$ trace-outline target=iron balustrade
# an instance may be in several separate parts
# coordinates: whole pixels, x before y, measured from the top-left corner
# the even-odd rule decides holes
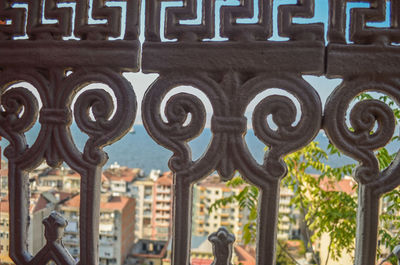
[[[109,6],[102,0],[92,0],[92,14],[88,14],[89,0],[0,0],[0,19],[6,22],[0,25],[0,68],[1,98],[0,135],[11,143],[3,152],[8,159],[9,175],[10,225],[10,256],[17,265],[44,264],[51,260],[63,265],[98,264],[100,185],[102,167],[108,159],[103,147],[116,141],[129,131],[136,115],[136,98],[130,83],[122,76],[123,72],[159,73],[159,78],[147,89],[142,106],[143,122],[150,136],[158,143],[173,152],[169,165],[174,174],[173,221],[173,246],[172,263],[178,265],[189,264],[192,185],[216,170],[224,180],[230,180],[237,169],[247,181],[260,188],[257,242],[257,263],[266,265],[275,263],[278,204],[280,182],[287,172],[282,157],[310,143],[320,130],[324,130],[332,143],[347,155],[361,162],[353,175],[359,185],[359,199],[355,265],[371,265],[376,263],[377,232],[380,195],[400,185],[400,159],[398,155],[387,169],[381,171],[373,151],[388,144],[395,130],[395,120],[390,107],[376,100],[363,101],[353,106],[350,116],[353,132],[346,126],[346,115],[351,101],[365,91],[375,91],[385,93],[398,103],[400,99],[399,76],[400,66],[400,10],[399,1],[391,0],[390,28],[375,28],[367,26],[368,22],[383,21],[386,17],[386,0],[369,0],[370,7],[354,9],[347,15],[345,4],[354,0],[329,0],[329,20],[326,43],[324,39],[325,32],[323,23],[299,24],[293,22],[294,17],[310,18],[314,16],[314,0],[298,0],[297,4],[279,5],[277,19],[279,34],[289,40],[280,42],[271,41],[273,0],[261,0],[256,7],[253,0],[242,0],[238,6],[224,6],[220,8],[219,33],[226,41],[207,41],[215,36],[215,0],[183,0],[183,7],[167,7],[165,13],[165,37],[177,41],[163,42],[161,24],[162,0],[145,0],[145,11],[140,13],[140,0],[119,0],[127,4],[125,9]],[[52,167],[66,163],[81,175],[80,191],[81,197],[79,225],[80,261],[75,261],[62,244],[62,235],[67,222],[60,214],[53,212],[44,222],[47,245],[34,256],[27,251],[28,204],[29,198],[28,173],[45,160]],[[194,86],[205,94],[213,107],[211,143],[200,158],[193,162],[188,141],[199,135],[205,126],[205,107],[199,98],[192,94],[180,93],[171,97],[165,106],[166,121],[161,118],[161,102],[168,92],[180,85]],[[280,88],[293,95],[300,104],[301,117],[295,126],[296,108],[291,98],[276,95],[265,97],[256,107],[251,120],[255,134],[269,149],[262,164],[257,163],[249,151],[244,136],[247,130],[246,107],[259,93],[272,88]],[[214,246],[215,264],[230,264],[234,236],[222,228],[208,237]],[[323,111],[318,93],[302,78],[304,74],[344,79],[329,98]],[[82,153],[77,149],[69,129],[73,116],[80,129],[89,136]],[[115,107],[109,91],[98,89],[77,93],[89,83],[104,83],[110,87],[116,100]],[[25,134],[37,121],[42,126],[33,145],[26,145]],[[22,81],[32,84],[38,92],[42,106],[40,110],[37,97],[25,87],[9,87]],[[145,39],[141,52],[139,40],[140,18],[143,14],[145,22]],[[202,9],[200,24],[184,24],[179,21],[196,18],[199,2]],[[239,24],[236,19],[252,17],[257,9],[256,23]],[[265,121],[271,114],[278,129],[271,128]],[[125,32],[119,41],[110,39],[121,35],[121,21],[125,21]],[[350,20],[349,44],[346,40],[346,16]],[[90,18],[107,20],[105,24],[92,24]],[[374,134],[370,134],[371,126],[377,122],[378,127]],[[43,17],[57,21],[52,24],[44,23]],[[28,39],[20,40],[15,38],[26,34]],[[14,3],[25,4],[26,8],[16,7]],[[73,35],[76,40],[64,40]],[[190,113],[190,123],[184,124]],[[71,104],[75,98],[76,102],[72,111]]]

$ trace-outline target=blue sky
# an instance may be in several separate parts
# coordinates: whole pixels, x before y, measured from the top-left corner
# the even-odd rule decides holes
[[[324,77],[304,76],[305,80],[309,82],[319,93],[323,103],[333,90],[340,83],[340,79],[330,80]],[[157,74],[152,74],[146,75],[142,73],[126,73],[125,76],[132,84],[138,97],[138,101],[140,102],[146,90],[153,81],[157,78]],[[324,23],[326,28],[328,20],[328,0],[316,0],[315,9],[315,16],[309,19],[299,18],[294,18],[293,22],[303,24],[319,22]],[[274,24],[274,30],[273,35],[270,40],[277,41],[285,41],[286,39],[278,36],[276,18],[278,6],[284,4],[296,4],[298,0],[275,0],[273,8]],[[239,4],[240,0],[216,0],[216,36],[211,40],[216,41],[224,40],[219,35],[219,14],[220,6],[225,5],[229,5],[234,6]],[[184,91],[198,95],[206,104],[207,112],[212,113],[211,105],[207,103],[205,96],[196,89],[188,87],[174,89],[175,93]],[[163,2],[162,7],[161,24],[163,27],[165,18],[164,14],[165,10],[168,6],[182,6],[182,1],[171,1],[169,2]],[[356,7],[368,8],[370,3],[362,2],[353,2],[347,4],[347,12]],[[256,22],[259,10],[255,9],[253,18],[245,19],[241,19],[236,22],[240,23],[252,23]],[[369,23],[368,26],[381,27],[389,27],[389,11],[387,15],[386,21],[378,23]],[[254,110],[254,105],[270,93],[262,93],[250,104],[248,111]],[[144,0],[142,0],[142,26],[140,40],[144,42]],[[125,9],[127,4],[123,2],[114,1],[112,2],[106,2],[108,6],[119,6]],[[182,24],[196,24],[200,23],[200,15],[197,19],[188,21],[181,21]],[[101,20],[95,20],[90,18],[90,23],[97,24],[105,23],[107,21]],[[49,24],[57,22],[43,17],[43,22]],[[14,7],[26,8],[27,4],[14,4]],[[75,7],[74,3],[60,4],[58,5],[63,6]],[[141,124],[140,113],[140,105],[137,122]],[[198,4],[198,14],[201,14],[201,4]],[[390,0],[387,5],[387,11],[390,10]],[[258,0],[254,0],[254,6],[257,7]],[[122,25],[125,25],[125,16],[122,19]],[[126,29],[123,26],[121,37]],[[100,87],[97,84],[89,87]],[[274,93],[279,92],[278,90],[273,90]],[[346,24],[349,25],[349,20]],[[197,2],[201,3],[201,0]],[[164,37],[164,41],[167,41]]]
[[[340,79],[333,79],[331,80],[324,77],[308,76],[304,76],[305,80],[311,84],[319,93],[323,104],[335,87],[339,85],[341,81]],[[315,9],[315,16],[309,19],[299,18],[294,18],[294,23],[299,23],[303,24],[321,22],[325,24],[325,33],[327,28],[329,11],[328,4],[328,0],[316,0]],[[155,79],[157,75],[146,75],[139,73],[135,74],[128,74],[126,75],[128,79],[132,80],[132,84],[137,87],[136,92],[140,99],[144,93],[145,89]],[[273,7],[274,25],[274,30],[272,38],[269,40],[278,41],[285,41],[286,39],[278,36],[276,19],[278,6],[285,4],[296,4],[298,0],[276,0]],[[200,97],[205,104],[208,113],[212,113],[212,108],[205,96],[196,89],[188,87],[173,89],[173,92],[168,94],[167,97],[175,93],[182,92],[190,92]],[[219,26],[219,7],[223,5],[230,5],[234,6],[239,4],[240,0],[216,0],[216,25]],[[161,28],[163,28],[165,16],[164,15],[165,9],[169,6],[182,6],[182,1],[174,1],[172,2],[164,2],[162,7]],[[247,110],[251,112],[256,104],[264,97],[270,94],[270,92],[265,92],[256,97],[251,103]],[[359,7],[368,8],[370,3],[354,2],[347,5],[347,13],[352,8]],[[255,23],[258,13],[256,9],[253,18],[239,20],[238,23]],[[371,23],[367,26],[384,27],[389,27],[389,19],[387,18],[385,22],[379,23]],[[182,24],[200,24],[200,16],[197,19],[189,21],[181,21]],[[219,30],[216,26],[216,37],[212,40],[217,41],[222,40],[219,36]],[[201,14],[201,5],[198,5],[198,14]],[[273,90],[272,93],[279,93],[279,90]],[[254,0],[255,2],[254,6],[257,7],[257,0]],[[386,8],[390,9],[390,1]],[[143,23],[142,24],[142,34],[144,30]],[[169,41],[164,38],[163,41]],[[349,21],[347,21],[347,25],[349,25]],[[162,31],[160,35],[164,35]],[[386,13],[389,17],[389,12]],[[143,35],[141,39],[143,42]]]

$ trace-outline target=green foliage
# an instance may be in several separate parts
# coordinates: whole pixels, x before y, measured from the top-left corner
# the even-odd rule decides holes
[[[342,167],[335,168],[327,165],[328,159],[339,152],[331,145],[328,150],[330,154],[325,151],[319,146],[318,142],[312,142],[307,146],[300,150],[289,155],[285,158],[288,168],[288,174],[283,180],[283,185],[291,189],[294,193],[292,202],[305,218],[305,224],[309,237],[305,238],[307,249],[313,252],[312,245],[324,233],[328,233],[331,239],[328,251],[333,260],[337,260],[344,251],[351,253],[354,248],[354,240],[356,225],[356,219],[357,199],[354,191],[347,193],[337,188],[336,183],[352,172],[354,165],[346,165]],[[318,171],[318,174],[309,174],[310,170]]]
[[[380,225],[378,233],[379,236],[380,246],[381,247],[383,246],[391,251],[393,250],[395,246],[400,244],[399,238],[400,228],[400,191],[397,187],[394,191],[389,192],[382,196],[382,211],[380,215]],[[388,167],[395,157],[397,153],[390,154],[386,148],[382,148],[376,152],[376,156],[379,162],[380,170],[383,170]],[[396,125],[400,119],[400,110],[396,104],[387,95],[379,97],[381,98],[379,99],[389,105],[392,109],[395,117]],[[391,141],[392,143],[399,142],[400,140],[399,136],[394,136]],[[397,264],[397,259],[394,257],[389,261],[393,264]],[[381,251],[381,248],[378,249],[378,255]]]
[[[294,194],[292,202],[305,218],[306,226],[315,234],[305,240],[306,248],[312,250],[312,243],[323,233],[329,233],[332,238],[332,256],[335,260],[340,256],[343,250],[353,251],[354,246],[355,222],[357,205],[355,196],[341,191],[334,190],[334,183],[342,179],[346,175],[350,174],[355,165],[348,165],[338,168],[331,167],[325,163],[329,158],[328,154],[321,148],[317,142],[312,142],[307,146],[300,150],[287,156],[285,160],[288,167],[288,174],[284,179],[282,185],[292,190]],[[241,185],[246,185],[242,190],[238,194],[218,200],[211,206],[210,211],[231,203],[237,203],[241,209],[246,208],[250,212],[248,222],[244,225],[243,232],[244,243],[246,244],[255,242],[256,234],[257,208],[258,188],[248,185],[239,175],[226,184],[230,187],[237,187]],[[316,170],[320,174],[314,175],[308,173],[310,169]],[[332,145],[329,150],[331,150],[330,154],[337,154],[337,151]]]
[[[316,265],[320,263],[313,248],[313,243],[325,233],[328,233],[331,240],[329,245],[327,261],[320,261],[326,264],[329,259],[337,260],[345,252],[352,254],[354,250],[356,227],[357,195],[357,184],[354,183],[353,190],[343,191],[336,185],[347,176],[351,176],[356,164],[350,164],[335,168],[328,165],[329,159],[335,156],[341,156],[341,152],[329,143],[326,151],[319,146],[318,142],[313,142],[302,149],[286,156],[285,161],[289,172],[282,182],[283,186],[293,191],[294,195],[291,202],[300,212],[304,218],[304,222],[306,235],[303,239],[306,249],[313,252]],[[227,183],[231,187],[245,186],[240,193],[217,201],[211,206],[210,211],[231,203],[238,204],[241,209],[247,209],[250,213],[248,221],[244,226],[243,230],[244,244],[255,243],[256,233],[258,188],[246,184],[242,177],[238,176]],[[379,230],[380,243],[391,250],[400,243],[398,239],[400,230],[400,191],[397,189],[383,196],[383,211],[380,217],[381,226]],[[387,168],[393,160],[396,154],[390,154],[387,149],[382,148],[375,153],[381,170]],[[400,117],[400,111],[397,106],[389,97],[384,95],[378,98],[392,108],[397,124]],[[287,259],[288,252],[279,247],[277,251],[278,264],[294,264],[291,258]],[[376,98],[368,94],[361,94],[357,100],[372,99]],[[400,142],[399,136],[392,137],[392,142]],[[310,175],[311,171],[318,172]]]
[[[287,251],[286,252],[287,247],[285,243],[283,242],[279,242],[277,249],[276,256],[276,265],[296,265],[296,264],[289,255]]]
[[[256,239],[257,211],[257,201],[259,192],[257,187],[248,185],[240,176],[236,176],[226,184],[228,187],[235,188],[245,185],[243,189],[237,194],[218,200],[209,208],[209,212],[210,212],[228,204],[237,203],[241,210],[247,209],[249,213],[248,217],[247,222],[244,226],[243,231],[243,236],[244,244],[254,243]]]
[[[383,246],[391,251],[392,251],[395,246],[399,245],[400,217],[399,213],[400,211],[400,192],[398,188],[384,195],[382,202],[382,212],[380,216],[380,224],[379,235],[380,239],[381,247]],[[391,259],[392,264],[397,264],[394,262],[397,262],[394,256],[392,260]],[[380,255],[380,247],[378,250]]]

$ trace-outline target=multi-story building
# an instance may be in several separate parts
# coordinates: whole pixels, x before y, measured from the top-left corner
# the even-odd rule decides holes
[[[152,217],[152,239],[163,240],[167,240],[170,236],[172,220],[172,200],[173,196],[172,192],[173,178],[172,172],[166,172],[154,182],[153,194]]]
[[[135,245],[127,263],[128,264],[154,265],[161,265],[163,260],[166,256],[168,241],[153,240],[145,239],[140,239]]]
[[[227,187],[225,183],[221,182],[219,176],[212,175],[193,186],[193,216],[195,216],[192,221],[192,233],[196,236],[205,236],[217,231],[221,227],[223,226],[227,228],[235,234],[238,242],[240,242],[242,237],[242,231],[245,219],[248,213],[244,210],[240,210],[239,207],[233,207],[230,205],[223,206],[210,212],[208,211],[217,200],[239,193],[244,186],[235,188]]]
[[[235,188],[227,187],[225,183],[221,182],[219,176],[214,175],[206,178],[194,186],[193,191],[193,216],[197,216],[192,221],[192,233],[199,236],[204,235],[208,235],[218,230],[219,227],[223,226],[231,230],[237,236],[237,242],[241,242],[243,228],[247,221],[249,213],[247,209],[240,210],[238,207],[227,204],[209,212],[210,207],[218,200],[224,198],[229,197],[234,194],[238,194],[245,186],[243,185]],[[296,215],[295,207],[292,207],[290,202],[293,196],[293,191],[283,187],[281,189],[279,205],[279,214],[281,217],[278,226],[278,239],[282,239],[287,240],[299,236],[299,224],[292,221]]]
[[[287,240],[295,238],[299,238],[300,234],[300,225],[299,221],[300,215],[299,211],[292,205],[291,201],[294,195],[293,191],[286,187],[281,187],[280,191],[279,210],[279,217],[277,238],[280,240]]]
[[[47,191],[40,194],[34,193],[31,195],[30,202],[30,223],[28,233],[28,248],[31,253],[34,254],[38,253],[46,243],[45,234],[45,228],[42,221],[50,215],[53,210],[56,210],[57,205],[67,200],[71,197],[70,193],[54,191]]]
[[[37,191],[41,192],[45,191],[54,190],[73,192],[80,192],[80,175],[72,169],[62,167],[58,168],[52,168],[46,167],[48,168],[43,169],[41,173],[40,173],[35,177],[38,183],[35,186]]]
[[[4,265],[13,264],[14,264],[10,258],[8,252],[9,254],[9,202],[7,198],[1,197],[0,198],[0,264]]]
[[[122,265],[133,245],[134,241],[135,199],[123,196],[113,196],[106,194],[102,194],[100,206],[100,224],[99,237],[100,235],[99,249],[100,265]],[[69,223],[65,230],[63,241],[66,247],[75,258],[79,258],[79,233],[78,229],[79,215],[80,195],[77,195],[60,205],[60,211]]]
[[[134,193],[133,192],[134,181],[136,178],[143,177],[143,170],[138,168],[129,168],[124,166],[120,166],[116,163],[109,168],[103,172],[104,176],[109,180],[109,188],[111,193],[115,196],[128,196],[133,197]]]
[[[0,197],[7,197],[8,195],[8,169],[6,168],[1,168],[0,171]]]
[[[139,178],[134,181],[132,188],[132,194],[136,201],[135,226],[135,240],[144,239],[150,239],[152,235],[152,208],[153,200],[154,180],[149,178]]]
[[[80,186],[81,176],[77,172],[70,170],[68,173],[63,176],[63,188],[61,188],[65,191],[72,192],[79,192],[80,190]]]

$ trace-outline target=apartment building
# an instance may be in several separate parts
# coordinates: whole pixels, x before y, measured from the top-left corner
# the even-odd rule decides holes
[[[100,265],[122,265],[133,245],[134,241],[135,203],[135,199],[123,196],[114,196],[107,194],[102,194],[100,206],[100,227],[99,234],[100,238],[99,245],[99,249]],[[79,215],[80,195],[77,195],[60,205],[60,212],[69,222],[65,230],[63,241],[65,246],[75,258],[79,258],[79,233],[78,229]]]
[[[150,239],[152,236],[152,223],[153,195],[154,185],[155,181],[150,178],[139,178],[134,181],[132,188],[132,194],[136,201],[135,224],[135,240],[144,239]]]
[[[6,168],[1,168],[0,171],[0,197],[7,197],[8,195],[8,169]]]
[[[293,191],[286,187],[281,187],[280,191],[279,210],[279,217],[277,238],[280,240],[287,240],[300,237],[300,221],[299,223],[300,214],[298,210],[290,203],[294,195]]]
[[[223,206],[209,213],[209,210],[216,201],[222,198],[231,196],[231,195],[239,193],[244,186],[235,188],[227,187],[226,184],[220,181],[220,177],[216,175],[211,175],[193,186],[193,216],[196,216],[192,220],[192,234],[195,236],[206,236],[216,231],[223,226],[227,228],[235,234],[237,242],[241,242],[242,236],[242,230],[248,213],[244,210],[239,210],[239,207],[233,207],[230,205]]]
[[[152,239],[163,240],[167,240],[169,237],[171,232],[172,216],[172,210],[173,202],[172,204],[173,193],[172,195],[173,176],[172,172],[166,172],[154,182],[153,194],[152,215]]]
[[[134,195],[133,189],[134,184],[134,180],[137,178],[143,177],[143,170],[138,168],[130,168],[123,166],[121,166],[115,163],[109,168],[103,172],[104,176],[108,179],[109,183],[109,189],[111,193],[115,196],[126,196],[133,197]]]
[[[190,261],[190,265],[211,265],[214,259],[213,251],[212,249],[212,245],[209,240],[207,236],[192,236],[191,240]],[[171,265],[172,249],[172,242],[170,239],[167,249],[167,253],[166,257],[162,261],[162,265]]]
[[[47,191],[40,194],[36,193],[33,193],[30,198],[30,223],[28,231],[28,248],[31,253],[34,254],[38,253],[46,243],[45,234],[45,228],[42,221],[50,215],[52,211],[56,210],[58,205],[59,204],[67,200],[72,196],[71,193],[54,191]]]
[[[239,187],[227,187],[225,183],[221,182],[219,176],[214,175],[206,178],[194,186],[193,191],[193,216],[195,216],[192,221],[192,233],[199,236],[204,235],[208,235],[218,230],[219,227],[223,226],[229,229],[237,236],[237,242],[241,242],[242,238],[242,230],[248,219],[249,213],[247,209],[240,210],[239,207],[230,205],[222,206],[215,210],[209,213],[210,208],[217,200],[228,197],[234,194],[238,194],[244,187],[244,185]],[[300,233],[298,222],[293,223],[293,219],[298,219],[298,214],[290,202],[293,196],[293,192],[287,188],[281,187],[279,206],[279,212],[280,218],[278,226],[278,239],[287,240],[293,238],[298,237]]]
[[[0,198],[0,264],[4,265],[13,264],[14,264],[9,256],[9,202],[7,198],[1,197]]]
[[[71,192],[80,192],[80,175],[73,170],[65,167],[55,168],[45,167],[36,175],[31,177],[37,182],[35,186],[34,190],[41,192],[52,190],[66,191]]]

